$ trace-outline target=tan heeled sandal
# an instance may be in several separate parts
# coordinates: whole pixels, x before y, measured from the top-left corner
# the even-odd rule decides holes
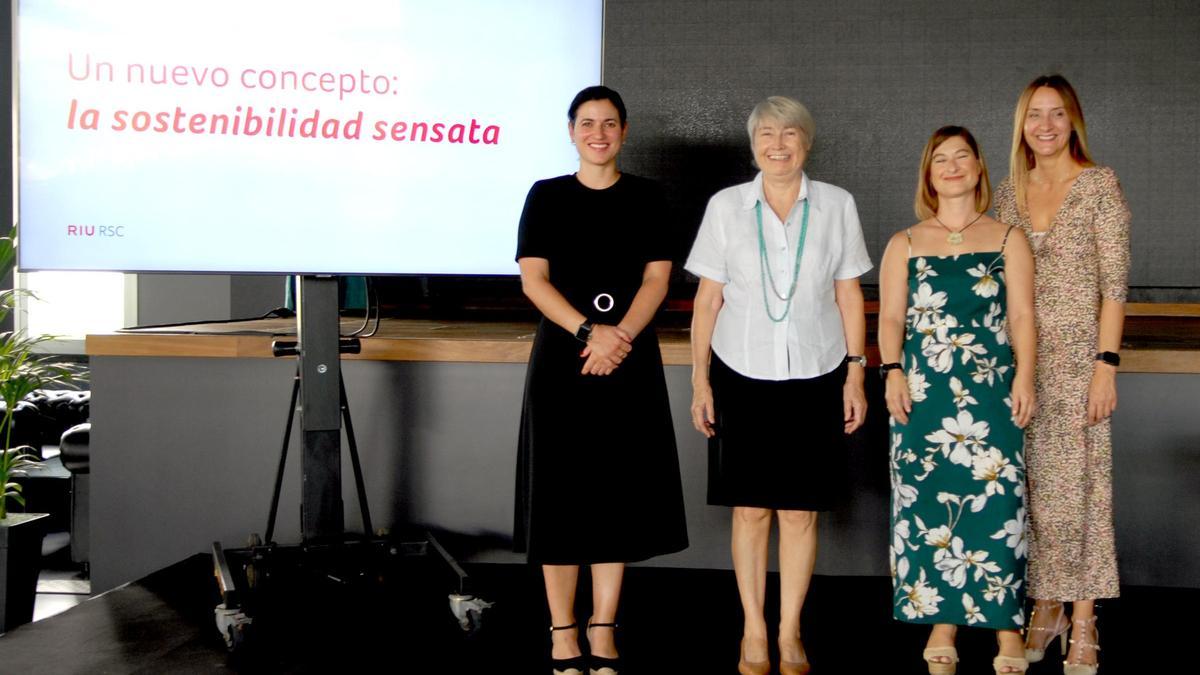
[[[928,668],[929,675],[952,675],[956,672],[958,659],[957,650],[955,646],[945,646],[941,647],[929,647],[924,649],[923,654],[923,659],[927,662]],[[950,662],[943,662],[931,660],[940,657],[948,657]]]
[[[795,662],[781,661],[780,666],[780,675],[808,675],[811,671],[811,665],[808,661],[800,662]]]
[[[745,659],[745,640],[743,639],[740,644],[739,653],[738,671],[739,675],[769,675],[771,670],[771,664],[769,659],[762,661],[752,662]]]
[[[1072,639],[1068,641],[1073,645],[1077,643],[1086,649],[1090,649],[1097,653],[1100,649],[1098,629],[1095,625],[1097,617],[1094,615],[1088,619],[1074,620],[1072,623],[1076,630],[1086,630],[1090,628],[1089,633],[1094,633],[1094,639],[1090,635]],[[1098,663],[1092,664],[1078,663],[1074,664],[1064,659],[1063,675],[1095,675],[1098,671]]]
[[[1028,663],[1037,663],[1044,659],[1046,649],[1056,638],[1060,639],[1062,657],[1067,656],[1067,644],[1070,621],[1066,618],[1065,609],[1062,604],[1058,603],[1059,610],[1058,619],[1053,627],[1049,627],[1034,625],[1034,620],[1038,612],[1036,605],[1031,614],[1029,626],[1026,630],[1026,637],[1025,658]]]
[[[1026,658],[998,655],[993,660],[993,666],[994,672],[998,675],[1011,675],[1014,673],[1024,673],[1028,670],[1029,664]],[[1011,670],[1005,671],[1006,666]]]

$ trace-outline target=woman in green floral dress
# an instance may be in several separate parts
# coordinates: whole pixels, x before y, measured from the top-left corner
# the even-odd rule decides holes
[[[881,269],[880,349],[891,421],[892,532],[891,561],[896,619],[933,625],[924,655],[931,673],[954,673],[958,657],[953,643],[958,625],[996,629],[1000,652],[993,662],[996,673],[1024,672],[1027,666],[1019,630],[1024,621],[1025,527],[1023,431],[1033,412],[1034,327],[1032,309],[1033,259],[1023,232],[987,217],[991,185],[976,141],[966,129],[951,126],[935,131],[924,150],[915,206],[921,222],[891,238]]]

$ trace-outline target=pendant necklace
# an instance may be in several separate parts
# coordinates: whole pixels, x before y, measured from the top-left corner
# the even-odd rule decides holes
[[[963,241],[963,232],[982,218],[984,214],[980,212],[975,219],[960,229],[956,231],[945,225],[935,214],[934,218],[936,222],[949,232],[946,241],[952,245],[960,245]]]

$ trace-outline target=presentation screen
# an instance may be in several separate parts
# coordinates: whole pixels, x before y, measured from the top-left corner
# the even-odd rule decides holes
[[[197,4],[145,0],[20,0],[16,16],[19,261],[22,269],[263,273],[396,274],[513,274],[518,215],[533,181],[574,171],[578,158],[568,138],[566,109],[577,90],[600,81],[603,0],[211,0]]]

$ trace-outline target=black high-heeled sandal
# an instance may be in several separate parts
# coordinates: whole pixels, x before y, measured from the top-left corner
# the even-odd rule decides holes
[[[551,658],[552,671],[553,675],[582,675],[588,664],[586,656],[581,655],[564,659]],[[550,626],[550,632],[565,630],[577,629],[577,622],[572,624],[563,626]]]
[[[603,657],[592,654],[588,657],[589,675],[618,675],[621,665],[621,657]],[[589,620],[586,633],[590,633],[591,628],[610,628],[614,630],[619,626],[614,622],[592,622]],[[590,635],[589,636],[589,649],[590,647]]]

